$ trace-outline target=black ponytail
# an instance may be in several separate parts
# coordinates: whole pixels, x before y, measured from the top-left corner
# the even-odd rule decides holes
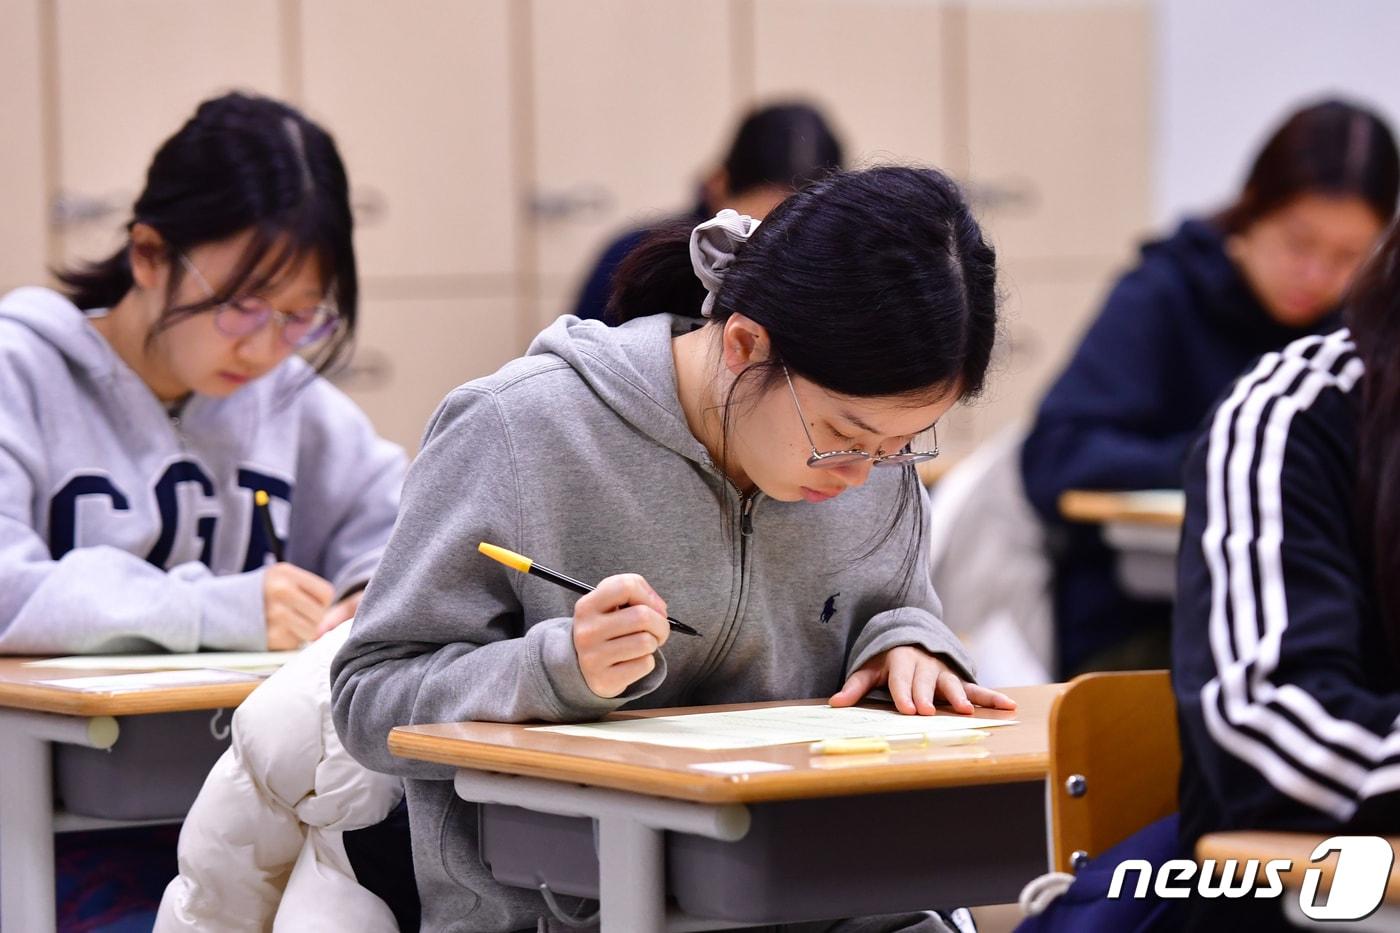
[[[770,368],[776,376],[780,363],[831,392],[857,397],[941,395],[952,389],[962,398],[976,397],[983,388],[997,329],[995,257],[955,182],[932,169],[884,167],[833,175],[792,195],[778,206],[737,253],[715,301],[713,318],[720,323],[737,311],[766,327],[774,350]],[[668,227],[652,235],[624,261],[614,279],[608,314],[613,323],[662,312],[697,316],[705,293],[690,265],[688,228]]]
[[[661,226],[649,233],[620,263],[614,277],[605,315],[606,323],[617,325],[636,317],[666,312],[699,318],[706,291],[693,271],[688,248],[692,226],[684,221]]]

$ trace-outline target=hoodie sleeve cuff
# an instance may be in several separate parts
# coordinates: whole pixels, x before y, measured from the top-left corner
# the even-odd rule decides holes
[[[924,610],[906,607],[879,613],[871,619],[854,645],[846,673],[847,677],[877,655],[893,648],[906,645],[918,646],[946,663],[965,681],[975,682],[975,672],[970,656],[960,641],[946,625]]]
[[[220,650],[245,650],[262,651],[267,649],[267,632],[264,609],[263,588],[264,571],[260,570],[225,576],[212,576],[191,582],[200,606],[199,647]]]
[[[597,718],[655,690],[666,677],[666,660],[659,651],[654,654],[656,665],[652,672],[631,685],[623,694],[613,698],[599,697],[588,685],[582,673],[572,638],[571,618],[556,618],[533,625],[526,634],[526,641],[535,641],[536,651],[531,653],[539,662],[539,680],[550,704],[557,706],[560,720]]]

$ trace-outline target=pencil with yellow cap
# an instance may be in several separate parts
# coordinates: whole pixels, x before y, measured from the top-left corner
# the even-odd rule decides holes
[[[481,541],[478,548],[479,552],[517,571],[533,575],[580,594],[592,593],[595,588],[574,578],[539,565],[529,558],[510,550]],[[698,637],[702,634],[695,629],[673,618],[667,617],[667,621],[671,630],[683,634]]]
[[[270,510],[270,495],[264,490],[260,489],[255,492],[254,498],[256,510],[259,514],[268,546],[275,560],[280,563],[285,560],[285,549],[283,543],[276,533],[272,520]]]

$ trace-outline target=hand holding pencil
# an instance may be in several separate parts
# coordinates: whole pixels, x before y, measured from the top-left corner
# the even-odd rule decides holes
[[[267,646],[269,650],[288,650],[301,647],[319,636],[334,597],[334,585],[317,575],[285,561],[285,548],[273,525],[270,513],[270,498],[266,491],[258,490],[254,497],[254,505],[259,515],[270,550],[277,562],[265,568],[263,575],[264,618],[267,630]]]
[[[581,670],[589,688],[600,697],[614,698],[655,669],[655,653],[673,630],[698,637],[698,631],[668,616],[665,602],[639,574],[620,574],[607,577],[595,587],[534,563],[530,558],[482,541],[478,546],[481,553],[520,572],[533,574],[565,588],[583,594],[573,609],[573,639]]]
[[[582,673],[590,689],[600,697],[616,697],[655,669],[655,653],[670,635],[666,604],[639,574],[621,574],[604,578],[592,592],[581,597],[574,606],[573,639]]]
[[[269,650],[288,650],[298,648],[318,637],[318,629],[334,597],[334,588],[331,583],[308,571],[285,562],[269,565],[263,571],[264,616],[267,629],[267,646]]]

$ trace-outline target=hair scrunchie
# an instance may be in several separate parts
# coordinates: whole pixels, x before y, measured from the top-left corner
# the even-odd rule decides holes
[[[760,222],[747,215],[740,214],[733,209],[725,208],[711,219],[700,224],[692,230],[689,247],[693,270],[707,291],[700,313],[706,319],[712,318],[715,298],[728,268],[733,262],[737,251],[753,234]]]

